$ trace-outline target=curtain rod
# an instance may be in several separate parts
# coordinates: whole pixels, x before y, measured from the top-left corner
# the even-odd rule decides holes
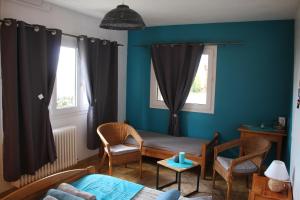
[[[162,43],[146,44],[138,45],[134,45],[132,46],[139,47],[151,47],[153,45],[218,45],[222,46],[231,45],[241,45],[242,43],[238,41],[221,41],[219,42],[189,42],[183,43],[185,42],[177,43]]]
[[[81,37],[79,36],[78,36],[71,34],[66,33],[62,33],[62,35],[70,37],[79,38]],[[0,24],[2,24],[6,21],[5,20],[0,19]],[[34,27],[35,26],[26,23],[26,26],[30,27]],[[118,46],[123,46],[125,45],[121,44],[117,43]],[[50,30],[52,29],[48,29],[46,30]]]

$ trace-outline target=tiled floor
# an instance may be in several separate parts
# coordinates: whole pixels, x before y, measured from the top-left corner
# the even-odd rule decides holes
[[[139,180],[138,164],[131,164],[126,167],[124,166],[117,166],[113,168],[113,176],[114,176],[134,182],[142,184],[148,187],[155,188],[156,180],[156,164],[155,160],[149,159],[145,159],[143,166],[143,178]],[[226,182],[220,177],[217,178],[216,185],[216,189],[212,189],[212,183],[211,178],[209,175],[206,180],[200,180],[200,193],[196,194],[191,197],[202,196],[213,196],[213,200],[222,200],[225,198],[226,190]],[[232,200],[247,200],[248,194],[248,190],[246,182],[246,178],[240,178],[235,180],[233,186]],[[193,172],[187,172],[182,174],[182,193],[189,193],[195,189],[196,179],[196,174]],[[169,170],[161,168],[160,173],[160,183],[163,184],[174,180],[175,176],[175,173]],[[84,164],[85,165],[92,165],[99,166],[99,160]],[[107,173],[107,166],[100,172],[103,173]],[[176,188],[176,185],[173,185],[168,188]]]

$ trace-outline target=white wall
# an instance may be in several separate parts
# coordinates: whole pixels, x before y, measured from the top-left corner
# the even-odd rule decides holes
[[[293,98],[293,102],[292,125],[292,129],[291,142],[292,140],[291,152],[290,173],[293,185],[293,189],[294,197],[295,200],[300,200],[300,150],[299,146],[300,142],[300,109],[296,109],[296,104],[298,97],[298,88],[300,88],[300,33],[300,7],[299,7],[296,18],[295,23],[295,54],[294,77],[294,85],[293,89],[294,93]]]
[[[18,0],[0,0],[0,15],[1,19],[6,18],[13,18],[25,21],[32,24],[39,24],[44,25],[50,28],[58,28],[62,30],[66,33],[77,35],[85,35],[104,39],[113,40],[125,45],[124,47],[119,47],[119,63],[118,98],[118,120],[121,121],[125,120],[126,98],[126,76],[127,54],[127,31],[113,31],[101,29],[99,27],[100,19],[93,18],[88,16],[77,13],[73,11],[52,5],[48,3],[45,3],[41,0],[29,0],[32,2],[36,2],[37,4],[32,4],[24,3],[24,0],[16,1]],[[82,113],[73,114],[69,116],[53,117],[51,121],[54,128],[71,125],[75,125],[77,128],[78,138],[77,136],[78,159],[81,160],[90,156],[94,155],[99,151],[91,151],[86,148],[86,112],[80,112]],[[5,189],[4,185],[1,185],[2,159],[2,151],[1,153],[2,145],[2,120],[1,118],[0,127],[0,193]],[[1,99],[0,101],[0,107],[1,105]]]

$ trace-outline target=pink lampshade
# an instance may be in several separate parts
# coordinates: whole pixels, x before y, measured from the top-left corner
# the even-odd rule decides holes
[[[278,160],[274,160],[264,173],[267,178],[268,176],[268,178],[280,181],[288,182],[289,180],[289,175],[286,167],[284,162]]]

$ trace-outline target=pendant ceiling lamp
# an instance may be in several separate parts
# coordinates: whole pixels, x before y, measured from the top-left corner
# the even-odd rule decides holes
[[[120,30],[129,30],[142,29],[146,26],[141,16],[135,11],[129,8],[129,6],[122,4],[123,5],[119,5],[114,9],[108,12],[104,17],[100,25],[100,27],[105,29]]]

